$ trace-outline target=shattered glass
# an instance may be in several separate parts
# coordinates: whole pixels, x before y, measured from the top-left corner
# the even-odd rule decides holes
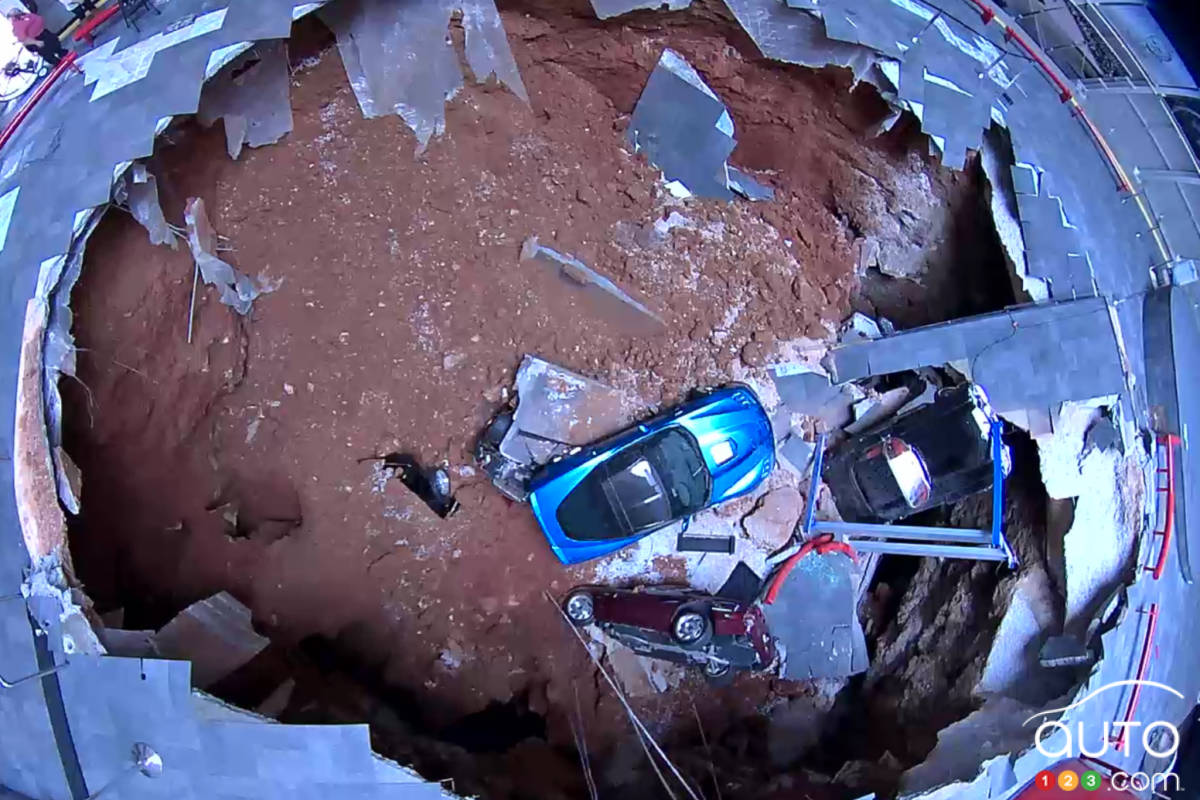
[[[199,198],[190,198],[185,207],[185,220],[189,246],[196,264],[205,283],[218,288],[221,302],[233,308],[238,314],[245,315],[250,311],[253,300],[264,291],[255,281],[216,256],[216,234],[207,216],[203,200]]]

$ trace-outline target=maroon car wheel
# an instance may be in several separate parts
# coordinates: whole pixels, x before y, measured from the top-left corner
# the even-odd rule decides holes
[[[572,622],[577,625],[585,625],[594,621],[595,617],[594,600],[590,593],[583,591],[578,591],[569,595],[563,605],[565,613]]]
[[[707,609],[684,606],[674,618],[671,628],[671,636],[680,645],[686,647],[694,647],[704,644],[711,638],[712,626]]]

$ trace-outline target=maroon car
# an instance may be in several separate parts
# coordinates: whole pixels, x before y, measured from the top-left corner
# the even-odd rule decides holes
[[[640,587],[633,589],[616,589],[608,587],[581,586],[568,593],[563,603],[565,613],[577,625],[595,624],[608,634],[638,653],[647,657],[700,666],[710,681],[721,683],[731,679],[733,670],[764,670],[774,665],[777,653],[763,614],[757,603],[745,603],[680,587]]]

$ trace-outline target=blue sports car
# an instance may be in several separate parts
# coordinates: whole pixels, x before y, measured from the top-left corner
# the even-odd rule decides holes
[[[767,477],[774,465],[774,441],[768,416],[751,388],[741,385],[733,385],[709,391],[651,419],[560,458],[539,469],[529,480],[529,502],[556,556],[567,565],[604,556],[674,522],[688,519],[700,510],[747,493]]]

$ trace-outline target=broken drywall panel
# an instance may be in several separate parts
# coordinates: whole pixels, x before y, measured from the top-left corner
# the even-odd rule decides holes
[[[521,99],[528,100],[493,0],[419,0],[401,4],[380,0],[349,0],[323,8],[320,15],[335,33],[346,72],[364,116],[371,118],[393,113],[401,117],[417,137],[417,154],[423,152],[431,138],[445,131],[445,104],[463,86],[463,74],[457,55],[447,35],[452,11],[462,9],[468,65],[478,81],[494,75]]]
[[[867,78],[879,55],[869,48],[830,39],[825,33],[822,21],[806,11],[789,7],[778,0],[725,0],[726,5],[766,58],[816,68],[832,65],[851,68],[856,80]]]
[[[690,6],[691,0],[590,0],[594,12],[599,19],[607,19],[637,10],[681,10]]]
[[[276,143],[294,128],[290,99],[290,77],[286,42],[278,39],[259,43],[232,61],[206,84],[201,96],[197,118],[206,127],[223,118],[229,156],[237,160],[244,145],[255,147]]]
[[[502,21],[493,0],[458,0],[462,13],[462,23],[465,34],[465,47],[467,62],[477,82],[484,82],[493,75],[523,101],[529,102],[528,95],[509,45]]]
[[[609,279],[577,259],[540,244],[535,236],[527,238],[522,246],[520,257],[522,261],[532,260],[551,268],[559,275],[582,289],[593,302],[597,312],[631,332],[643,334],[652,334],[662,329],[664,324],[661,318],[646,306],[625,292]]]
[[[249,313],[253,302],[264,290],[262,286],[215,255],[217,240],[216,234],[207,216],[203,200],[199,198],[189,198],[184,213],[188,241],[195,263],[205,283],[218,289],[221,302],[229,306],[242,315]]]
[[[770,630],[777,638],[785,653],[782,677],[792,680],[844,677],[864,671],[868,665],[865,639],[856,609],[857,578],[855,561],[841,553],[818,554],[812,553],[799,560],[786,577],[772,604],[763,606]],[[820,597],[822,602],[814,603],[813,597]]]
[[[164,658],[190,660],[193,685],[201,689],[208,688],[250,661],[270,643],[268,639],[256,633],[251,626],[251,611],[227,592],[222,592],[188,606],[154,635],[154,648]]]
[[[503,456],[524,464],[543,463],[565,447],[584,445],[622,429],[631,419],[631,404],[624,394],[618,390],[531,355],[526,355],[517,371],[516,384],[518,401],[513,420],[499,447]]]
[[[665,48],[635,107],[627,132],[627,138],[635,152],[644,152],[650,162],[661,169],[673,193],[681,196],[696,195],[730,200],[734,192],[751,200],[773,198],[773,190],[760,185],[746,172],[728,167],[726,160],[736,145],[733,122],[726,107],[690,64],[674,51]]]

